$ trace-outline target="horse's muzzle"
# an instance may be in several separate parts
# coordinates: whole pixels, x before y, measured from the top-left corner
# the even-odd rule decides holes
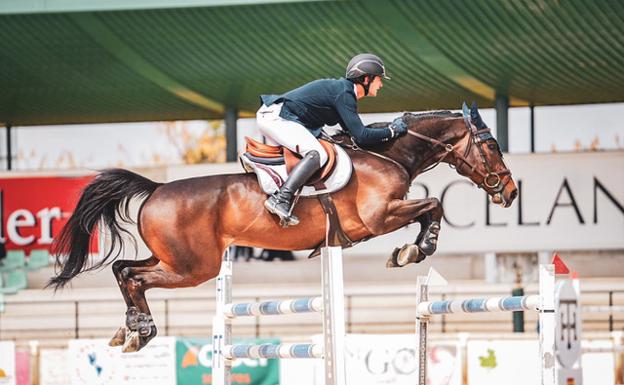
[[[505,208],[508,208],[512,203],[518,195],[518,191],[515,187],[509,194],[509,195],[506,199],[505,195],[505,191],[504,190],[492,195],[491,194],[491,199],[492,203],[497,204]]]

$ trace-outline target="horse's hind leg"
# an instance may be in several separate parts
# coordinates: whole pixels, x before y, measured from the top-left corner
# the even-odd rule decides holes
[[[112,269],[116,280],[127,306],[126,317],[126,325],[120,327],[112,338],[109,343],[110,346],[118,346],[123,345],[126,339],[126,335],[132,330],[131,326],[135,324],[138,310],[131,297],[126,284],[126,280],[122,273],[125,268],[132,267],[143,267],[156,265],[159,261],[156,257],[153,256],[147,259],[138,261],[128,260],[118,260],[113,264]]]
[[[156,265],[140,267],[126,267],[122,271],[129,299],[137,308],[131,319],[136,322],[130,324],[130,332],[125,340],[123,348],[123,352],[135,352],[144,347],[157,333],[157,329],[152,319],[151,313],[145,295],[145,291],[153,287],[168,288],[174,288],[195,286],[218,275],[219,265],[214,269],[206,271],[196,268],[189,272],[184,273],[176,270],[162,262]]]
[[[395,249],[393,253],[387,262],[386,267],[401,267],[411,263],[418,263],[434,253],[437,247],[437,243],[443,211],[440,201],[436,198],[424,198],[426,199],[404,200],[398,200],[391,203],[387,221],[389,226],[393,226],[392,229],[417,221],[421,224],[421,229],[414,244],[407,244],[400,248]]]

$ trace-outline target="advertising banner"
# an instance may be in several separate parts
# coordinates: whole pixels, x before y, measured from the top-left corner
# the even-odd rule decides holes
[[[108,347],[108,340],[101,339],[85,340],[87,339],[70,340],[69,347],[70,376],[72,385],[104,385],[108,384],[123,385],[170,385],[175,383],[175,337],[155,337],[148,345],[138,352],[134,353],[122,353],[121,347]]]
[[[16,364],[16,385],[31,385],[30,374],[30,350],[21,350],[17,349],[15,354]]]
[[[92,180],[94,176],[82,176],[80,177],[34,177],[0,178],[0,217],[2,221],[0,228],[0,243],[4,243],[6,250],[23,249],[28,253],[32,249],[48,249],[73,211],[83,188]],[[97,240],[93,241],[90,251],[93,253],[97,252]]]
[[[388,335],[348,334],[346,341],[346,363],[347,383],[351,385],[357,385],[361,384],[374,385],[390,384],[395,385],[414,385],[417,381],[417,369],[416,338],[413,334],[407,335]],[[458,346],[456,342],[431,342],[429,346],[428,365],[428,385],[461,385],[462,375],[462,363]]]
[[[68,353],[68,349],[54,349],[42,348],[39,353],[39,385],[67,385],[71,383],[69,370]]]
[[[0,385],[16,385],[16,373],[15,350],[15,345],[13,341],[0,341]]]
[[[540,384],[540,374],[539,343],[537,339],[528,341],[482,340],[469,340],[467,344],[467,371],[469,384],[490,385],[517,385]]]
[[[211,372],[212,360],[212,350],[211,339],[189,338],[178,338],[176,342],[177,385],[205,385],[212,384]],[[233,362],[232,379],[232,385],[276,385],[280,384],[279,373],[279,360],[257,359],[238,359]],[[236,340],[236,343],[246,344],[279,343],[279,339],[252,339],[248,340]]]
[[[524,252],[558,250],[573,250],[620,249],[624,247],[624,152],[605,152],[601,153],[525,155],[505,155],[505,162],[511,171],[517,186],[519,195],[508,209],[490,203],[485,192],[444,164],[416,178],[411,187],[408,198],[417,199],[436,196],[441,202],[444,212],[438,246],[438,252],[466,253],[471,252]],[[419,225],[415,224],[344,251],[352,255],[368,255],[376,253],[387,253],[390,247],[414,242],[419,230]]]
[[[581,360],[583,383],[594,385],[610,385],[620,383],[616,378],[617,367],[622,368],[619,357],[621,353],[618,348],[622,349],[620,345],[614,344],[613,340],[586,340],[581,342],[583,351]]]

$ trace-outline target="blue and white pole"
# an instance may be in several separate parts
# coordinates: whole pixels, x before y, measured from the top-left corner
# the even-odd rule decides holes
[[[417,309],[416,334],[418,338],[419,372],[418,385],[426,385],[427,335],[428,322],[433,315],[457,313],[499,312],[529,310],[538,311],[539,315],[541,371],[541,385],[556,385],[555,346],[555,328],[556,324],[555,305],[555,276],[554,265],[540,265],[539,276],[539,295],[482,298],[476,299],[438,301],[428,301],[430,283],[430,277],[437,275],[430,272],[428,277],[419,276],[417,282]]]

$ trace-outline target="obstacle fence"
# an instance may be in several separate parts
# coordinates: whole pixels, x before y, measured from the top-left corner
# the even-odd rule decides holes
[[[345,331],[344,296],[341,249],[337,247],[322,248],[322,296],[272,301],[232,303],[232,260],[226,252],[216,288],[217,308],[213,323],[213,385],[230,385],[232,360],[243,358],[259,359],[322,358],[325,363],[325,385],[345,385]],[[418,277],[417,283],[416,332],[418,339],[418,385],[425,385],[427,380],[426,356],[428,323],[434,315],[458,313],[538,311],[541,385],[582,385],[582,375],[580,360],[581,321],[580,314],[582,310],[598,310],[580,306],[579,298],[580,292],[578,280],[562,280],[555,285],[555,265],[539,265],[539,293],[535,295],[433,301],[429,301],[429,287],[447,283],[432,268],[428,277]],[[323,344],[299,343],[283,344],[237,345],[232,343],[231,326],[234,319],[245,317],[278,316],[311,312],[323,313]],[[609,311],[620,310],[609,307]]]
[[[275,301],[232,303],[232,260],[230,254],[226,251],[216,286],[216,295],[217,303],[215,316],[213,320],[212,383],[216,385],[231,385],[232,360],[239,358],[266,358],[270,359],[297,358],[323,358],[325,363],[325,385],[345,385],[344,343],[345,335],[344,294],[342,264],[342,251],[340,247],[325,247],[321,250],[322,280],[322,297],[317,297]],[[285,344],[233,345],[231,325],[233,320],[240,317],[278,316],[310,312],[319,312],[323,314],[323,344]]]
[[[532,310],[539,312],[539,323],[540,369],[541,385],[556,385],[555,342],[555,329],[556,325],[555,304],[555,270],[554,265],[540,265],[539,278],[539,294],[537,295],[460,300],[438,301],[428,301],[429,287],[447,283],[432,269],[427,277],[419,276],[417,282],[417,309],[416,332],[418,339],[418,385],[426,385],[427,377],[426,366],[427,362],[427,336],[428,324],[432,316],[441,314],[460,313],[488,312]]]

